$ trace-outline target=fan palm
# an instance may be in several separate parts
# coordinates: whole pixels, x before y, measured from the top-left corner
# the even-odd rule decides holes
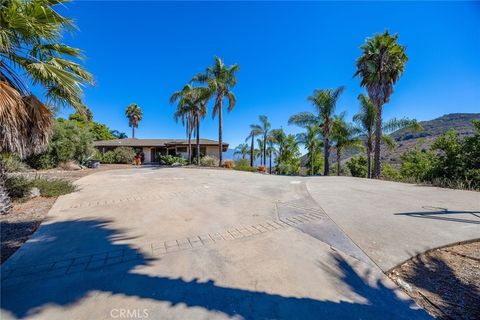
[[[233,110],[236,102],[236,98],[234,94],[231,90],[237,84],[236,74],[240,67],[236,64],[227,67],[220,58],[216,57],[213,66],[208,67],[205,73],[196,75],[192,80],[194,82],[206,83],[211,91],[211,92],[215,94],[215,100],[212,115],[214,117],[218,115],[219,123],[219,166],[222,166],[223,131],[223,114],[222,116],[224,99],[227,99],[228,103],[227,111],[229,112]]]
[[[250,127],[250,132],[245,141],[247,142],[250,138],[251,142],[250,147],[251,145],[250,154],[250,166],[254,167],[253,166],[254,162],[254,138],[259,135],[261,134],[261,128],[259,125],[255,124],[251,124]]]
[[[207,113],[207,105],[212,93],[208,87],[197,87],[192,89],[192,96],[193,102],[191,106],[192,123],[195,128],[196,144],[196,162],[198,166],[200,163],[200,123],[202,119],[204,119]]]
[[[362,143],[358,136],[358,129],[353,126],[345,121],[345,113],[335,116],[332,121],[332,138],[334,145],[336,153],[337,172],[337,176],[339,176],[341,171],[341,165],[340,161],[342,152],[347,149],[352,148],[361,148]]]
[[[302,112],[295,115],[291,116],[288,122],[290,124],[294,124],[305,128],[308,125],[315,125],[320,127],[323,139],[324,155],[324,175],[329,175],[330,140],[332,117],[335,111],[337,101],[344,90],[343,86],[336,89],[316,89],[313,94],[307,98],[312,104],[316,110],[316,114],[309,112]]]
[[[362,54],[358,59],[356,63],[357,70],[355,76],[361,77],[361,85],[365,87],[371,100],[377,111],[375,130],[374,166],[373,177],[378,178],[381,172],[380,154],[381,150],[382,120],[382,113],[383,105],[388,102],[393,91],[393,86],[399,79],[404,70],[408,58],[405,52],[405,47],[397,43],[398,35],[390,35],[387,30],[382,34],[377,34],[372,38],[368,38],[363,46],[361,46]]]
[[[193,89],[191,85],[187,84],[179,91],[173,93],[170,98],[170,103],[173,104],[177,103],[176,111],[174,113],[174,118],[177,123],[180,120],[182,124],[186,129],[186,135],[188,139],[188,160],[191,164],[191,139],[195,122],[194,117],[194,98]]]
[[[249,153],[249,145],[246,143],[244,143],[237,146],[234,151],[234,156],[241,155],[242,159],[245,159],[247,154]]]
[[[275,142],[274,138],[271,134],[271,131],[269,135],[267,138],[267,153],[269,156],[269,172],[271,175],[272,171],[272,158],[273,156],[277,151],[275,147]]]
[[[257,142],[258,148],[260,151],[260,165],[263,165],[264,163],[264,154],[263,152],[265,148],[264,147],[264,140],[262,139],[257,139]]]
[[[267,116],[263,115],[259,116],[260,123],[261,133],[263,137],[263,140],[261,144],[262,145],[261,149],[263,154],[263,165],[266,166],[266,151],[268,134],[271,126],[270,122],[268,120]]]
[[[138,128],[139,123],[142,119],[143,117],[143,113],[141,109],[137,104],[133,103],[126,108],[125,114],[129,121],[129,125],[132,129],[132,138],[135,138],[135,128]]]
[[[315,175],[315,163],[316,159],[315,158],[319,151],[321,144],[319,136],[320,136],[320,130],[319,126],[315,125],[307,125],[305,127],[306,131],[296,135],[296,139],[297,143],[304,145],[307,150],[307,156],[309,160],[309,166],[310,166],[309,170],[311,175]]]
[[[72,21],[55,11],[54,6],[63,2],[63,0],[53,1],[42,0],[34,1],[10,0],[1,2],[0,9],[0,152],[13,152],[18,154],[21,158],[41,152],[45,149],[52,131],[53,123],[53,116],[52,107],[71,106],[77,110],[84,108],[81,98],[84,84],[93,84],[93,77],[71,58],[83,58],[80,50],[61,43],[62,34],[75,28]],[[5,194],[4,185],[4,168],[0,163],[0,212],[4,212],[8,206],[8,198]],[[27,83],[32,83],[43,90],[44,100],[32,94],[28,87]]]
[[[360,133],[366,135],[365,146],[367,161],[367,178],[371,178],[371,153],[373,150],[374,130],[376,122],[376,118],[377,110],[371,101],[369,97],[361,93],[358,97],[360,104],[360,112],[355,115],[353,119],[357,124]],[[398,119],[394,118],[382,124],[382,142],[390,148],[395,148],[396,142],[389,136],[383,135],[402,129],[411,129],[417,131],[423,129],[416,120],[406,118]]]

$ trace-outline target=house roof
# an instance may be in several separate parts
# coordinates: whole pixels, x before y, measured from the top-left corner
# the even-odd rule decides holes
[[[96,141],[92,144],[96,147],[123,147],[163,147],[183,145],[188,145],[188,139],[146,139],[128,138],[126,139],[120,139],[108,140]],[[207,146],[218,146],[218,141],[207,139],[200,139],[200,145]],[[228,143],[223,143],[223,147],[224,149],[228,148]],[[192,145],[196,145],[196,139],[192,139]]]

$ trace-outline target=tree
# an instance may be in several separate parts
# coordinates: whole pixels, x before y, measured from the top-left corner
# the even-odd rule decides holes
[[[237,146],[234,151],[234,156],[241,155],[243,160],[244,159],[245,159],[247,154],[249,153],[249,147],[247,143],[244,143]]]
[[[207,113],[207,105],[210,98],[211,98],[212,92],[208,87],[195,87],[192,92],[193,98],[193,106],[192,104],[191,109],[193,124],[196,129],[195,137],[196,135],[196,151],[197,165],[201,164],[200,163],[200,123],[202,119],[204,119]]]
[[[320,127],[323,136],[324,158],[324,175],[329,175],[329,169],[330,145],[331,124],[333,115],[335,111],[337,101],[344,90],[343,86],[336,89],[316,89],[313,94],[306,99],[311,102],[315,109],[316,114],[309,112],[302,112],[292,116],[289,120],[288,124],[294,124],[303,127],[310,125],[315,125]]]
[[[75,27],[72,21],[56,12],[54,6],[65,1],[33,1],[11,0],[2,2],[0,9],[0,131],[0,153],[6,152],[17,153],[21,158],[44,151],[52,133],[53,119],[52,107],[71,106],[77,110],[84,108],[81,98],[83,85],[93,84],[93,77],[72,59],[82,58],[82,52],[61,42],[62,34],[67,30],[73,30]],[[4,213],[9,207],[9,199],[4,187],[4,168],[0,158],[0,213]],[[35,85],[40,89],[44,99],[37,97],[29,90],[28,83]]]
[[[195,104],[193,91],[193,87],[189,84],[187,84],[179,91],[174,92],[170,98],[170,103],[173,104],[177,102],[176,110],[174,113],[174,118],[177,123],[181,119],[182,124],[186,129],[186,134],[188,141],[188,160],[191,164],[191,139],[193,131],[194,125],[194,104]]]
[[[262,139],[257,139],[258,150],[261,152],[259,152],[260,160],[260,165],[263,165],[264,163],[264,152],[263,154],[264,148],[264,140]]]
[[[272,171],[272,158],[273,156],[277,151],[275,147],[275,141],[271,133],[271,131],[267,139],[267,153],[269,156],[269,172],[271,175]]]
[[[143,113],[141,109],[137,104],[133,103],[126,108],[125,114],[129,121],[129,125],[132,129],[132,138],[135,138],[135,128],[138,128],[139,123],[142,119],[143,117]]]
[[[214,119],[218,114],[219,124],[219,166],[222,166],[223,131],[223,117],[222,113],[223,109],[224,99],[227,99],[228,103],[227,111],[231,112],[235,106],[236,98],[234,94],[231,90],[237,84],[236,74],[240,67],[236,64],[227,67],[220,58],[216,57],[213,66],[208,67],[205,73],[196,75],[192,80],[193,82],[206,83],[208,86],[211,92],[215,94],[215,100],[212,115]]]
[[[115,139],[125,139],[129,137],[123,132],[121,132],[117,130],[111,130],[110,133]]]
[[[263,156],[262,155],[263,160],[263,164],[261,160],[261,162],[265,167],[266,165],[266,151],[268,134],[271,126],[270,122],[268,120],[267,116],[263,115],[259,115],[260,124],[259,128],[263,137],[263,140],[261,144],[262,145],[261,149]]]
[[[360,104],[360,112],[356,114],[353,118],[357,125],[360,133],[366,135],[365,146],[367,161],[367,178],[371,178],[371,153],[373,150],[374,131],[377,118],[377,110],[369,97],[361,93],[358,97]],[[410,119],[406,118],[400,119],[393,118],[382,125],[382,142],[391,148],[395,148],[396,144],[391,137],[384,135],[401,129],[411,129],[417,131],[422,129],[422,128],[415,119]]]
[[[315,174],[316,158],[320,153],[320,148],[322,145],[320,141],[320,127],[316,125],[310,125],[305,126],[306,132],[303,132],[296,135],[296,139],[297,143],[304,145],[307,150],[308,165],[311,176]]]
[[[273,129],[270,133],[272,143],[278,146],[275,160],[276,164],[276,171],[280,174],[298,174],[300,169],[300,157],[301,155],[298,148],[298,145],[295,140],[295,136],[291,134],[286,135],[283,129]]]
[[[339,176],[341,171],[341,165],[340,161],[342,152],[349,148],[357,148],[361,147],[361,141],[358,137],[358,132],[355,127],[350,124],[346,123],[345,119],[345,113],[335,116],[332,121],[332,139],[336,152],[337,172],[337,176]]]
[[[250,155],[250,166],[253,167],[254,163],[254,138],[260,134],[261,134],[261,129],[259,125],[255,124],[251,124],[250,127],[250,132],[245,141],[247,142],[250,138],[251,140],[251,145],[250,143],[251,148]]]
[[[390,35],[387,30],[382,34],[377,34],[372,38],[368,38],[365,44],[361,46],[362,54],[358,59],[356,63],[357,70],[355,76],[361,77],[361,86],[365,87],[371,100],[377,111],[375,131],[374,165],[373,178],[379,178],[381,173],[380,153],[381,149],[382,123],[382,113],[383,105],[388,102],[393,91],[393,86],[399,79],[404,70],[408,58],[405,52],[405,47],[401,45],[397,44],[398,35]]]

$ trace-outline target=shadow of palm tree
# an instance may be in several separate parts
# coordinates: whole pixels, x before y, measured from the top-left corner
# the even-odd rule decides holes
[[[154,301],[168,303],[170,310],[179,304],[189,307],[198,307],[231,317],[252,319],[430,319],[425,311],[412,309],[411,302],[398,298],[393,290],[384,286],[380,281],[370,286],[341,255],[334,255],[333,260],[342,282],[355,294],[364,298],[368,302],[362,303],[347,301],[323,301],[305,297],[283,296],[278,294],[221,286],[212,281],[201,282],[196,279],[189,281],[183,279],[138,273],[139,267],[162,262],[160,258],[151,258],[131,246],[117,243],[125,240],[120,231],[109,228],[109,220],[79,220],[46,224],[41,227],[35,241],[30,242],[18,252],[18,257],[3,264],[7,268],[2,271],[2,310],[13,317],[22,318],[29,316],[41,316],[43,307],[60,306],[65,308],[79,304],[90,292],[97,291],[152,301],[152,308],[155,308]],[[67,252],[54,251],[65,247],[73,237],[82,237],[85,241],[80,248],[72,248]],[[43,262],[45,256],[63,257],[55,261]],[[23,259],[33,262],[29,266],[21,265]],[[334,268],[320,263],[318,268]],[[84,253],[95,251],[100,253],[89,255]],[[322,284],[318,283],[320,291]],[[109,316],[106,310],[105,318]]]
[[[400,215],[419,218],[423,218],[436,220],[440,220],[454,222],[476,224],[480,224],[480,211],[472,211],[458,210],[458,211],[441,208],[435,208],[441,210],[422,212],[410,212],[396,213],[393,215]],[[462,215],[466,216],[470,215],[473,219],[461,218],[453,216],[456,215]]]

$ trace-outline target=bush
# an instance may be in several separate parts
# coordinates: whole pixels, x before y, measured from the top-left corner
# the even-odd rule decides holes
[[[224,167],[229,169],[233,169],[235,166],[235,162],[233,160],[229,159],[228,159],[224,161],[223,166]]]
[[[381,168],[382,172],[381,171],[382,177],[386,180],[397,181],[401,180],[401,175],[399,171],[391,165],[386,163],[384,163]]]
[[[181,156],[164,155],[160,155],[159,157],[159,161],[161,165],[171,165],[175,163],[179,163],[183,165],[185,165],[188,163],[186,159],[185,159]]]
[[[6,171],[7,172],[19,172],[26,171],[29,169],[28,165],[27,165],[21,161],[21,160],[16,154],[4,153],[0,157]]]
[[[250,167],[250,160],[246,159],[238,159],[240,160],[236,160],[235,165],[235,167]]]
[[[410,181],[417,182],[431,180],[434,167],[434,163],[435,155],[431,152],[423,152],[415,148],[415,149],[408,151],[401,155],[402,165],[401,163],[400,173],[402,178]]]
[[[200,159],[200,165],[203,166],[210,167],[214,167],[219,165],[219,161],[216,157],[207,155]]]
[[[47,152],[48,153],[43,153],[38,155],[34,155],[29,157],[25,160],[28,165],[33,168],[38,170],[55,168],[54,167],[58,164],[57,163],[51,154]]]
[[[115,163],[126,164],[131,164],[133,161],[136,154],[133,148],[127,147],[118,147],[113,151],[114,153],[114,159]]]
[[[346,162],[346,165],[350,173],[353,177],[366,177],[367,175],[367,157],[362,155],[358,155],[360,156],[355,156]]]
[[[102,163],[109,164],[115,163],[115,152],[113,151],[106,151],[108,152],[104,153],[100,159]]]
[[[31,181],[31,187],[36,187],[40,190],[40,194],[45,197],[55,197],[70,193],[75,191],[76,189],[75,185],[68,181],[58,179],[54,179],[50,180],[39,178],[41,179],[35,179]]]
[[[27,198],[29,195],[31,187],[32,189],[31,181],[25,178],[20,176],[15,176],[17,177],[8,177],[5,182],[5,186],[8,193],[10,197],[14,200],[19,200]]]
[[[232,169],[236,170],[241,171],[253,172],[257,172],[257,168],[255,167],[250,167],[249,165],[247,166],[241,166],[243,167],[236,166]]]

